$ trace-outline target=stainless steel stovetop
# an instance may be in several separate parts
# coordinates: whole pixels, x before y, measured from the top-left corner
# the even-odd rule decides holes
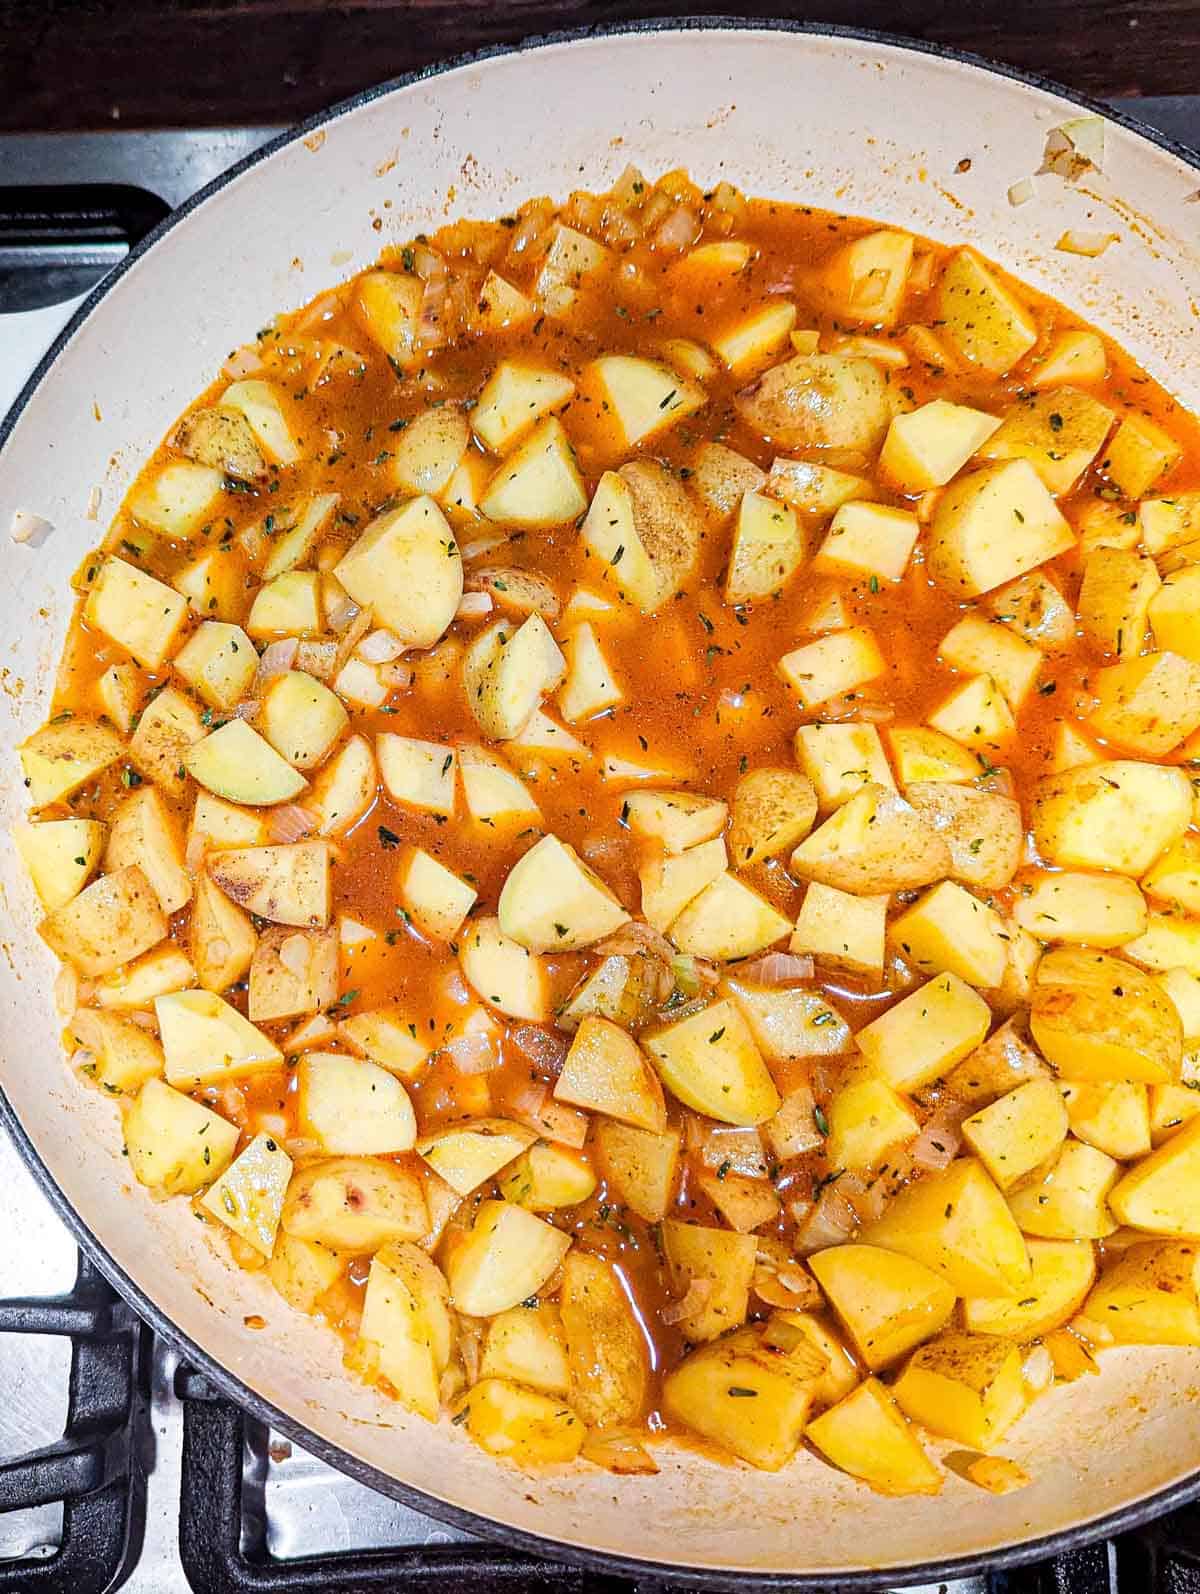
[[[239,1582],[240,1587],[285,1588],[287,1568],[307,1556],[363,1550],[447,1546],[447,1573],[440,1587],[499,1588],[500,1581],[448,1570],[466,1564],[448,1553],[456,1545],[486,1568],[488,1552],[480,1542],[369,1490],[255,1424],[246,1424],[241,1463],[240,1539],[280,1574],[275,1580]],[[149,192],[172,208],[275,133],[274,127],[221,130],[0,137],[0,186],[121,184]],[[190,1587],[179,1552],[185,1418],[176,1356],[164,1343],[142,1332],[135,1398],[142,1414],[137,1472],[145,1507],[139,1504],[131,1549],[117,1579],[128,1594],[181,1594]],[[0,1130],[0,1303],[11,1297],[46,1299],[72,1290],[80,1263],[74,1242]],[[61,1334],[0,1333],[0,1463],[60,1440],[67,1419],[72,1343]],[[63,301],[0,316],[0,415],[4,414],[33,368],[82,298],[78,292]],[[0,1514],[0,1588],[44,1588],[50,1594],[72,1586],[33,1577],[15,1584],[5,1580],[5,1565],[51,1563],[63,1535],[64,1505],[55,1501]],[[0,277],[26,290],[62,259],[61,245],[0,233]],[[1126,102],[1126,108],[1182,142],[1200,148],[1200,96]],[[75,242],[67,252],[72,270],[102,273],[125,252],[121,239],[103,236]],[[1087,1555],[1087,1589],[1117,1589],[1117,1552],[1110,1544]],[[1081,1590],[1080,1568],[1042,1568],[1021,1587]],[[551,1586],[541,1577],[527,1576],[499,1549],[509,1589]],[[983,1594],[1000,1586],[981,1576],[939,1586],[949,1594]],[[394,1587],[414,1579],[401,1559],[392,1580],[380,1563],[370,1587]],[[304,1588],[366,1588],[367,1584],[334,1576],[326,1586],[318,1574]],[[580,1590],[580,1578],[563,1570],[560,1582]]]

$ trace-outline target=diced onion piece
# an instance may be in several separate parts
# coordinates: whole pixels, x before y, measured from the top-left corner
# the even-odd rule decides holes
[[[298,979],[306,975],[311,959],[311,951],[308,938],[300,933],[286,938],[278,948],[279,961]]]
[[[72,964],[63,963],[55,980],[54,989],[54,997],[56,1010],[59,1016],[65,1019],[71,1019],[79,1005],[79,975]]]
[[[669,1326],[685,1320],[703,1308],[712,1292],[713,1280],[694,1276],[690,1281],[686,1292],[683,1297],[676,1301],[666,1303],[660,1310],[659,1316],[662,1322]]]
[[[222,963],[230,956],[232,948],[224,938],[213,938],[205,943],[205,956],[207,961],[215,966]]]
[[[1053,1383],[1055,1375],[1053,1359],[1044,1344],[1039,1343],[1031,1348],[1023,1360],[1021,1369],[1023,1381],[1032,1392],[1039,1394],[1049,1389]]]
[[[738,978],[750,984],[771,987],[784,986],[811,980],[814,972],[814,963],[812,957],[772,951],[760,959],[737,966]]]
[[[478,538],[464,545],[460,551],[462,561],[467,562],[504,547],[509,543],[509,537],[502,535]]]
[[[396,662],[379,666],[379,677],[383,684],[390,690],[406,690],[412,686],[415,677],[413,667],[407,664]]]
[[[442,1049],[449,1056],[460,1073],[470,1075],[489,1072],[500,1066],[502,1059],[499,1048],[490,1034],[484,1031],[470,1030],[447,1042]]]
[[[493,608],[493,600],[489,592],[465,592],[455,613],[458,619],[481,619],[490,614]]]
[[[706,1129],[701,1149],[701,1161],[709,1168],[722,1168],[750,1178],[764,1178],[766,1171],[766,1159],[761,1139],[756,1129],[711,1126]]]
[[[339,636],[345,634],[356,617],[361,617],[360,607],[347,597],[340,601],[331,611],[329,615],[330,628]],[[370,622],[368,615],[368,627]]]
[[[52,524],[47,518],[19,508],[14,514],[11,524],[11,537],[14,543],[24,544],[32,542],[36,538],[48,534],[53,528]]]
[[[1052,129],[1047,137],[1044,154],[1044,168],[1068,179],[1078,178],[1087,169],[1102,170],[1105,152],[1105,122],[1099,116],[1086,116],[1072,119]]]
[[[1088,232],[1069,229],[1061,235],[1055,246],[1057,250],[1089,258],[1097,258],[1108,248],[1111,243],[1118,242],[1120,235],[1115,233]]]
[[[285,638],[270,643],[264,650],[260,658],[258,669],[258,682],[259,686],[274,677],[285,674],[292,669],[299,646],[298,638]]]
[[[579,1453],[587,1461],[621,1475],[656,1475],[659,1469],[649,1452],[635,1435],[617,1430],[601,1430],[588,1433]]]
[[[795,1249],[798,1254],[807,1255],[828,1247],[845,1243],[853,1234],[857,1226],[854,1210],[833,1184],[823,1190],[816,1204],[798,1226],[795,1237]]]
[[[560,1072],[567,1053],[568,1045],[566,1039],[560,1033],[532,1024],[522,1024],[510,1031],[509,1039],[513,1045],[526,1058],[544,1071],[557,1076]]]
[[[272,842],[287,844],[296,842],[316,828],[318,820],[310,811],[296,804],[285,804],[272,809],[268,817],[268,828]]]
[[[961,1146],[961,1135],[959,1127],[951,1118],[939,1114],[931,1118],[908,1149],[914,1166],[926,1172],[938,1171],[946,1167],[953,1159]]]
[[[1010,186],[1007,192],[1008,202],[1014,207],[1018,207],[1032,200],[1036,193],[1036,186],[1033,176],[1026,176]]]
[[[358,645],[356,651],[358,656],[367,662],[375,664],[389,663],[400,657],[405,650],[404,645],[394,633],[385,628],[379,628],[368,633]]]
[[[698,234],[699,227],[695,213],[688,206],[680,205],[670,212],[655,232],[653,242],[657,250],[679,252],[689,247]]]
[[[233,712],[233,717],[248,721],[255,719],[261,710],[261,702],[256,699],[248,699],[238,703]]]
[[[244,345],[234,351],[224,363],[222,367],[222,374],[231,381],[237,381],[251,376],[262,369],[263,363],[260,350],[256,346]]]

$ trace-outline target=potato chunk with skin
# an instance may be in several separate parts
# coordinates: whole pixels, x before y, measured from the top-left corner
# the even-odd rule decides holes
[[[785,681],[795,690],[805,708],[813,709],[832,698],[855,690],[882,675],[886,668],[886,662],[873,633],[865,628],[857,627],[833,633],[786,653],[779,661],[778,668]]]
[[[462,1237],[447,1259],[446,1268],[453,1304],[460,1311],[472,1316],[490,1316],[518,1305],[521,1301],[536,1295],[563,1260],[571,1245],[571,1239],[523,1208],[504,1201],[488,1200],[480,1204],[472,1229]]]
[[[587,1431],[577,1415],[558,1397],[552,1397],[501,1378],[491,1377],[479,1380],[457,1403],[451,1420],[464,1423],[468,1434],[482,1449],[525,1470],[542,1466],[566,1465],[577,1459]]]
[[[778,446],[789,449],[822,450],[829,463],[856,465],[873,455],[882,442],[891,417],[885,381],[877,365],[865,358],[832,354],[799,355],[773,367],[737,395],[736,408],[749,426]]]
[[[660,1082],[637,1043],[626,1032],[607,1019],[590,1013],[582,1019],[553,1090],[556,1100],[602,1114],[643,1130],[660,1133],[666,1129],[666,1111]]]
[[[1008,1197],[1011,1212],[1025,1233],[1053,1239],[1103,1239],[1117,1228],[1106,1201],[1120,1176],[1120,1164],[1096,1148],[1070,1138],[1064,1144],[1058,1157],[1041,1180],[1018,1189]]]
[[[1089,718],[1089,726],[1107,740],[1152,760],[1173,750],[1200,725],[1200,665],[1170,652],[1157,652],[1126,660],[1096,672],[1093,682],[1098,701]]]
[[[999,1337],[950,1331],[920,1347],[893,1386],[895,1400],[909,1417],[939,1435],[975,1449],[987,1449],[997,1443],[1023,1412],[1027,1403],[1019,1347]]]
[[[676,1421],[760,1470],[775,1471],[786,1465],[796,1452],[813,1399],[821,1361],[819,1352],[807,1342],[791,1353],[766,1342],[761,1329],[746,1329],[712,1345],[695,1350],[666,1377],[663,1389],[664,1410]]]
[[[109,727],[95,721],[72,718],[46,724],[21,743],[18,750],[29,803],[35,809],[60,801],[122,757],[125,743]]]
[[[1153,1241],[1131,1246],[1106,1268],[1083,1306],[1082,1316],[1102,1327],[1119,1344],[1200,1345],[1200,1250],[1195,1243]]]
[[[764,950],[790,932],[792,923],[767,901],[731,874],[726,873],[717,877],[686,906],[670,928],[668,935],[680,951],[715,961],[725,961],[747,957]]]
[[[609,1427],[633,1422],[642,1415],[648,1392],[648,1368],[643,1337],[624,1291],[611,1265],[601,1258],[575,1249],[564,1258],[559,1305],[570,1367],[569,1399],[573,1408],[589,1427]]]
[[[508,740],[518,734],[547,694],[560,684],[567,669],[566,660],[540,614],[530,614],[519,627],[504,619],[481,633],[467,653],[462,671],[463,687],[470,708],[484,733],[495,740]]]
[[[943,1476],[928,1458],[888,1389],[871,1377],[808,1424],[805,1436],[829,1461],[885,1495],[934,1494],[941,1490]]]
[[[1072,547],[1075,535],[1027,460],[1016,460],[987,466],[960,478],[942,493],[928,536],[927,565],[933,579],[960,597],[978,596],[999,587]]]
[[[1047,953],[1038,968],[1030,1018],[1034,1040],[1062,1078],[1071,1081],[1120,1080],[1167,1084],[1178,1078],[1183,1046],[1182,1026],[1175,1006],[1154,979],[1129,963],[1103,952],[1065,947]]]
[[[52,912],[70,902],[83,888],[100,861],[105,845],[106,827],[97,820],[70,819],[18,825],[14,830],[14,839],[40,902],[47,911]]]
[[[1032,1079],[967,1119],[962,1126],[963,1139],[978,1156],[999,1187],[1007,1191],[1057,1152],[1068,1135],[1068,1116],[1058,1087],[1050,1079]]]
[[[904,493],[923,492],[946,485],[1002,424],[998,418],[980,411],[942,399],[935,399],[912,411],[898,415],[892,419],[879,461],[880,470]]]
[[[992,1016],[986,1003],[973,989],[953,973],[944,973],[909,994],[857,1033],[858,1046],[886,1080],[899,1090],[912,1090],[933,1082],[963,1060],[986,1036]]]
[[[869,784],[842,806],[797,847],[791,857],[791,869],[803,879],[816,880],[844,891],[870,895],[919,887],[949,875],[952,867],[951,852],[945,840],[895,791]]]
[[[714,1339],[744,1322],[749,1308],[749,1294],[758,1246],[753,1236],[669,1218],[662,1225],[662,1237],[671,1287],[681,1299],[688,1299],[690,1309],[680,1321],[680,1330],[691,1344]],[[710,1286],[707,1292],[690,1290],[694,1280]]]
[[[606,402],[624,447],[629,448],[656,435],[701,408],[707,402],[704,390],[683,380],[670,367],[655,361],[624,355],[609,355],[593,361],[584,372],[585,385],[595,387]]]
[[[783,588],[803,563],[806,551],[806,540],[793,509],[756,491],[748,491],[743,498],[737,516],[724,590],[726,603],[737,605],[769,597]]]
[[[294,799],[305,789],[307,782],[268,742],[243,720],[233,719],[182,750],[182,765],[193,779],[217,795],[230,801],[256,807],[269,806]]]
[[[1108,1194],[1110,1208],[1120,1222],[1149,1233],[1186,1238],[1200,1238],[1200,1117],[1180,1129],[1155,1151],[1128,1170]]]
[[[448,1287],[437,1266],[410,1242],[392,1240],[372,1260],[365,1293],[357,1349],[367,1351],[371,1372],[383,1376],[404,1405],[435,1421],[440,1405],[439,1379],[450,1361],[454,1333],[447,1305]]]
[[[654,612],[679,591],[695,570],[703,528],[702,521],[682,484],[663,464],[650,460],[637,460],[602,476],[580,534],[586,549],[603,564],[602,579],[613,584],[644,613]]]
[[[230,849],[209,855],[208,875],[224,892],[247,911],[277,923],[299,927],[322,928],[329,923],[331,895],[329,843],[318,841],[239,849]]]
[[[183,757],[191,746],[206,737],[199,709],[192,700],[172,686],[168,686],[145,705],[129,743],[129,758],[138,770],[173,794],[181,792],[188,773]],[[213,779],[222,773],[228,778],[236,765],[222,761],[223,770],[213,772]],[[292,783],[298,779],[292,771],[286,778]]]
[[[1148,1087],[1141,1083],[1121,1081],[1085,1082],[1064,1083],[1059,1086],[1067,1112],[1071,1131],[1077,1138],[1120,1161],[1129,1161],[1148,1154],[1151,1148],[1151,1134]]]
[[[266,1258],[273,1252],[285,1195],[293,1170],[292,1160],[270,1135],[260,1134],[252,1139],[210,1187],[199,1206]]]
[[[647,1222],[660,1222],[668,1213],[674,1195],[679,1166],[680,1144],[678,1131],[668,1129],[661,1132],[643,1130],[602,1117],[595,1125],[595,1144],[604,1178],[620,1204],[626,1206]]]
[[[808,1264],[860,1357],[873,1372],[887,1366],[942,1329],[954,1310],[955,1292],[942,1278],[912,1258],[868,1244],[847,1244],[818,1251]]]
[[[723,1123],[750,1126],[765,1122],[779,1108],[779,1095],[745,1019],[732,1000],[723,1000],[643,1038],[646,1047],[666,1087],[686,1105]]]
[[[892,921],[888,931],[891,943],[919,973],[951,972],[975,987],[996,987],[1002,982],[1008,958],[1007,933],[999,913],[953,881],[944,881],[928,890],[914,905]]]
[[[997,376],[1012,369],[1037,341],[1037,327],[1029,311],[979,256],[969,249],[959,249],[943,269],[937,290],[938,313],[945,331],[965,360]]]
[[[1024,836],[1020,804],[1007,796],[969,785],[937,781],[910,782],[904,795],[917,815],[949,850],[950,864],[944,872],[968,887],[985,891],[1000,889],[1010,882],[1021,860]]]
[[[147,669],[158,669],[173,653],[188,610],[187,600],[168,585],[125,561],[109,556],[104,561],[87,597],[83,614],[89,627],[103,632]]]
[[[135,1022],[114,1013],[81,1007],[73,1016],[68,1027],[69,1041],[78,1048],[71,1053],[71,1064],[108,1093],[134,1095],[148,1079],[162,1076],[164,1065],[162,1050],[155,1037]]]
[[[498,914],[502,932],[534,952],[564,952],[580,949],[613,933],[631,918],[597,874],[581,861],[573,849],[553,835],[546,835],[524,854],[510,872],[500,893]]]
[[[238,1129],[215,1112],[155,1077],[146,1082],[125,1114],[123,1128],[125,1144],[134,1175],[141,1184],[169,1195],[193,1194],[222,1173],[232,1159],[238,1140]]]
[[[281,1220],[282,1230],[298,1238],[318,1242],[351,1255],[372,1254],[392,1240],[418,1240],[428,1229],[428,1210],[420,1181],[413,1171],[383,1159],[345,1156],[314,1162],[296,1172],[289,1187]]]
[[[1013,912],[1017,922],[1044,942],[1070,942],[1103,948],[1116,947],[1142,933],[1146,926],[1146,903],[1136,883],[1125,876],[1066,872],[1044,872],[1025,879]]]
[[[728,844],[735,863],[741,867],[775,856],[793,847],[810,833],[817,811],[817,799],[810,779],[791,770],[762,767],[743,774],[735,787]]]
[[[1070,1322],[1081,1307],[1096,1276],[1095,1248],[1090,1241],[1049,1239],[1027,1235],[1026,1242],[1033,1276],[1019,1301],[1011,1296],[974,1296],[963,1299],[963,1326],[975,1333],[999,1335],[1025,1342],[1040,1337]]]
[[[265,929],[254,946],[250,930],[252,953],[249,975],[248,1015],[253,1023],[260,1023],[315,1013],[329,1007],[338,997],[339,953],[337,929],[314,931],[278,927]],[[215,896],[231,911],[244,919],[238,909],[213,887]],[[225,989],[234,981],[226,980],[212,989]]]
[[[863,1229],[861,1241],[907,1254],[942,1276],[959,1295],[1023,1295],[1032,1273],[1023,1237],[1001,1193],[978,1160],[959,1157],[944,1170],[930,1174],[899,1192],[879,1220]]]
[[[389,1155],[410,1151],[416,1142],[416,1119],[404,1085],[386,1070],[368,1061],[329,1052],[310,1052],[301,1057],[297,1068],[298,1118],[302,1134],[316,1141],[324,1153],[335,1156]]]
[[[766,493],[767,474],[746,457],[721,443],[705,442],[698,448],[691,464],[691,486],[708,512],[723,521],[731,515],[746,495]]]
[[[1102,449],[1114,422],[1113,411],[1089,394],[1068,386],[1061,386],[1049,393],[1039,393],[1022,400],[1006,414],[1000,427],[980,450],[981,457],[992,460],[1027,459],[1050,492],[1059,498],[1069,493]]]
[[[1035,1049],[1030,1045],[1025,1027],[1015,1018],[1001,1025],[974,1051],[946,1076],[946,1089],[966,1104],[978,1107],[994,1101],[1027,1079],[1051,1077],[1050,1071]]]
[[[335,567],[333,573],[356,602],[372,610],[378,622],[394,632],[407,647],[424,648],[432,646],[449,626],[463,594],[462,562],[452,530],[436,503],[425,495],[375,517]]]
[[[55,954],[91,978],[108,974],[158,944],[168,933],[169,926],[152,885],[141,868],[134,864],[98,879],[42,921],[37,931]]]
[[[1067,868],[1104,869],[1141,877],[1160,854],[1180,838],[1191,820],[1192,791],[1186,775],[1177,768],[1119,759],[1077,768],[1040,780],[1033,789],[1031,828],[1037,850],[1048,863]]]

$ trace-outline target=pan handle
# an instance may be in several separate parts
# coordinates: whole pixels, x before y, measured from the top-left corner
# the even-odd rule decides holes
[[[169,213],[169,207],[156,195],[132,186],[111,184],[41,186],[0,186],[0,314],[27,311],[58,303],[88,291]]]

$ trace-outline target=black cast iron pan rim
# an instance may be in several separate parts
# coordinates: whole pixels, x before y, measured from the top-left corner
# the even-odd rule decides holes
[[[685,1582],[710,1590],[827,1590],[834,1582],[840,1590],[868,1591],[956,1578],[1045,1559],[1145,1524],[1200,1497],[1200,1472],[1103,1517],[991,1551],[882,1569],[788,1573],[699,1568],[688,1564],[658,1562],[566,1543],[475,1514],[430,1495],[366,1463],[274,1406],[183,1333],[115,1260],[61,1191],[0,1087],[0,1119],[54,1209],[95,1264],[144,1321],[244,1411],[281,1432],[336,1469],[414,1509],[504,1547],[604,1574]],[[716,16],[647,19],[554,32],[457,56],[390,80],[341,101],[262,145],[186,200],[141,241],[89,295],[61,331],[0,424],[0,452],[34,393],[88,316],[126,272],[205,200],[277,151],[321,129],[338,118],[392,92],[460,68],[552,45],[609,37],[679,31],[763,31],[836,38],[881,45],[960,64],[1052,94],[1119,125],[1200,171],[1200,155],[1127,114],[1041,76],[949,47],[868,29],[785,19]]]

